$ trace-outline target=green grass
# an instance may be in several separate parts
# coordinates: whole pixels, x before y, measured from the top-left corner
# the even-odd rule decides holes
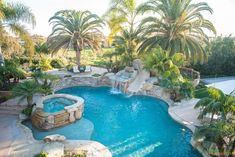
[[[98,65],[96,64],[104,61],[108,59],[103,57],[104,54],[114,50],[113,48],[102,48],[102,50],[98,52],[94,52],[90,49],[84,49],[81,53],[81,64],[86,65]],[[71,60],[75,65],[76,61],[76,58],[75,51],[69,50],[70,51],[65,51],[61,50],[56,54],[55,54],[53,58],[59,58],[64,60],[65,64],[71,63]]]

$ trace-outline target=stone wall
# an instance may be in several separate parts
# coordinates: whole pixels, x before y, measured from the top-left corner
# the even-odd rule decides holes
[[[63,78],[58,82],[54,85],[54,89],[55,91],[58,90],[65,88],[76,86],[90,86],[94,87],[99,86],[112,86],[112,82],[108,75],[107,76],[95,77],[73,77]]]

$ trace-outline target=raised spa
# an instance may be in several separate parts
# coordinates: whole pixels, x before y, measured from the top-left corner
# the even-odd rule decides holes
[[[36,104],[36,108],[32,115],[32,124],[36,127],[43,130],[47,130],[63,126],[70,123],[74,122],[77,120],[81,119],[83,113],[84,107],[84,100],[80,97],[70,95],[66,94],[54,94],[52,95],[46,96],[40,99]]]

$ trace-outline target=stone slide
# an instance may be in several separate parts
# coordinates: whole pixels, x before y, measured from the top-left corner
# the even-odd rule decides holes
[[[143,86],[143,85],[148,78],[150,77],[150,73],[145,70],[141,70],[143,71],[140,71],[137,75],[135,79],[129,86],[127,90],[128,92],[133,93],[137,93]]]

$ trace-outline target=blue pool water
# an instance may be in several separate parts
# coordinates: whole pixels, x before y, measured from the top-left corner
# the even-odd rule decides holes
[[[158,99],[145,96],[133,96],[129,97],[122,94],[113,94],[110,92],[110,88],[106,87],[92,88],[94,87],[71,87],[73,88],[62,89],[56,93],[64,93],[82,97],[85,101],[85,111],[82,120],[67,126],[47,132],[40,131],[33,128],[29,122],[25,123],[33,130],[34,137],[37,139],[41,139],[47,135],[58,133],[65,135],[69,139],[89,139],[97,141],[108,147],[111,151],[114,157],[130,156],[131,157],[140,157],[144,156],[149,157],[202,157],[190,144],[190,140],[192,135],[191,131],[176,122],[169,116],[167,111],[168,107],[166,103]],[[94,124],[92,130],[86,127],[92,123]]]
[[[69,99],[61,97],[57,97],[55,98],[48,99],[44,101],[43,102],[43,108],[44,112],[54,113],[59,111],[64,110],[64,107],[67,106],[74,104],[76,101]]]

